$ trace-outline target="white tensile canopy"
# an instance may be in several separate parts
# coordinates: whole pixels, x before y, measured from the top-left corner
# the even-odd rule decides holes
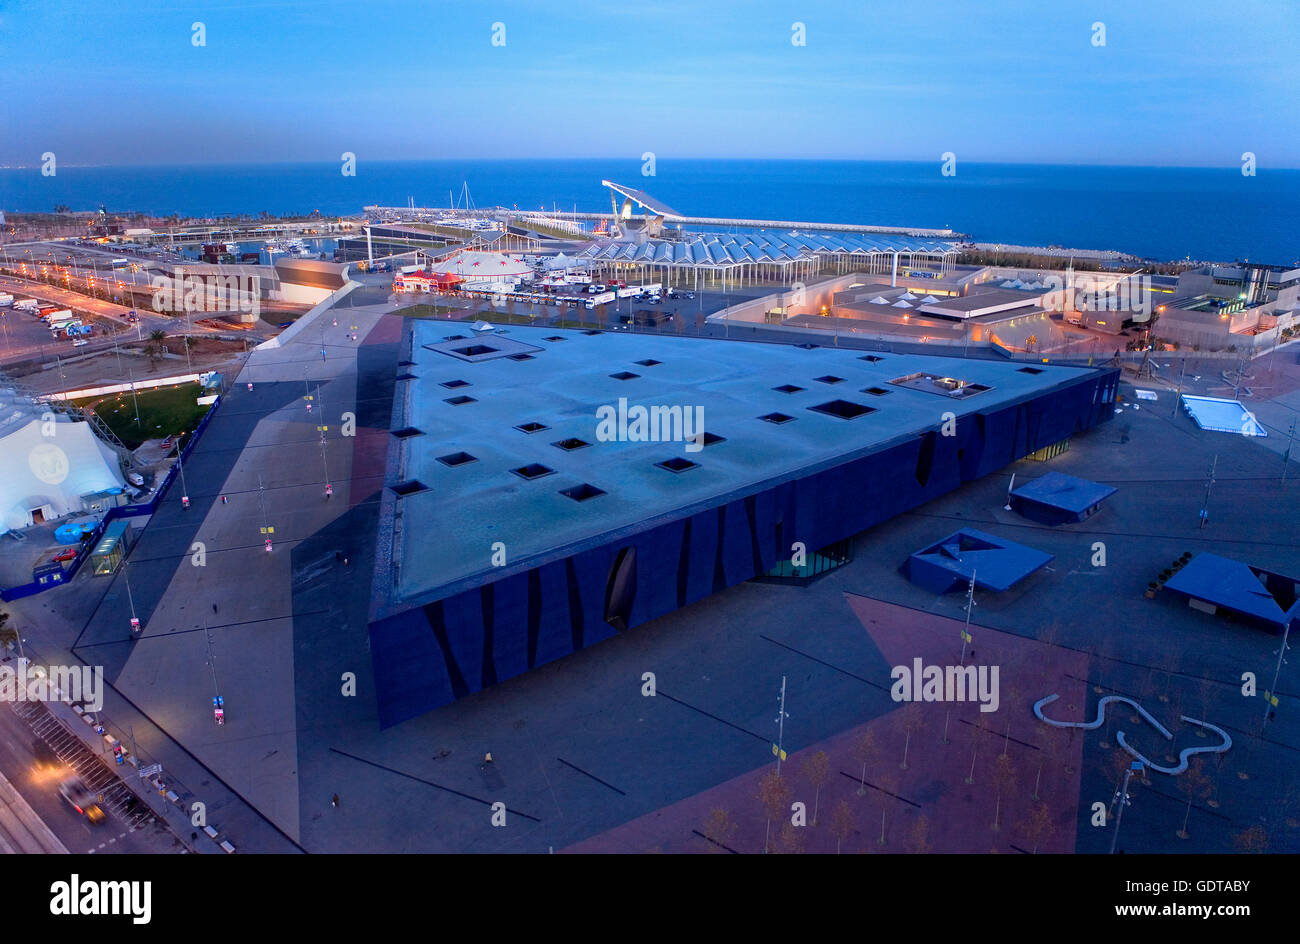
[[[41,521],[84,511],[81,496],[123,486],[118,459],[113,449],[96,437],[89,423],[73,420],[63,414],[45,414],[45,419],[28,409],[12,411],[7,417],[0,417],[0,529],[20,529]]]
[[[532,273],[532,268],[523,261],[501,253],[465,250],[432,267],[433,273],[450,273],[461,277],[467,281],[504,281],[517,280]]]

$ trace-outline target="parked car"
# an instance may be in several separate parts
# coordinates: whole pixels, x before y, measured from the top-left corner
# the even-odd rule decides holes
[[[144,485],[144,478],[140,473],[133,471],[127,474],[127,480],[133,485],[138,487]],[[170,447],[170,436],[168,439],[164,441],[164,447]]]
[[[64,562],[72,560],[76,558],[78,551],[74,548],[69,548],[54,556],[51,560],[58,562]]]
[[[85,346],[89,344],[88,340],[84,338],[78,338],[72,341],[72,346],[76,347]]]

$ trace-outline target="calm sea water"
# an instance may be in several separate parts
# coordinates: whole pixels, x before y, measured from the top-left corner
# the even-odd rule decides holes
[[[640,160],[566,160],[359,162],[356,177],[343,177],[338,163],[129,167],[59,167],[56,177],[42,177],[37,169],[0,170],[0,210],[48,212],[61,203],[76,209],[138,210],[157,214],[208,215],[319,212],[329,215],[356,213],[366,204],[444,206],[463,199],[466,184],[474,205],[590,211],[609,210],[608,193],[599,185],[603,177],[643,189],[684,215],[738,217],[925,227],[951,227],[980,241],[1122,250],[1157,259],[1237,260],[1291,265],[1300,261],[1300,170],[1260,170],[1255,177],[1243,177],[1239,169],[1145,168],[960,163],[953,178],[940,175],[939,163],[813,161],[659,160],[654,177],[642,176]]]

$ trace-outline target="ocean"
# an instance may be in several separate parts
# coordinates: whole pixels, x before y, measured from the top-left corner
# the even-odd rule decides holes
[[[195,216],[272,213],[352,214],[366,205],[463,205],[466,188],[474,206],[592,212],[610,209],[602,178],[644,190],[683,215],[756,218],[954,229],[980,242],[1118,250],[1157,260],[1241,260],[1280,265],[1300,265],[1300,170],[1262,170],[1246,178],[1236,166],[1221,169],[958,163],[954,177],[940,174],[940,162],[709,160],[658,160],[654,176],[644,176],[640,159],[358,161],[355,177],[342,176],[340,163],[233,165],[59,167],[55,177],[42,177],[38,169],[0,169],[0,210],[48,212],[59,206]]]

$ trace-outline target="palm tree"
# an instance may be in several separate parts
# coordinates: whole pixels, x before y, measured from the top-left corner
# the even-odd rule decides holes
[[[166,340],[166,333],[160,329],[156,329],[150,332],[149,337],[149,341],[159,344]]]

